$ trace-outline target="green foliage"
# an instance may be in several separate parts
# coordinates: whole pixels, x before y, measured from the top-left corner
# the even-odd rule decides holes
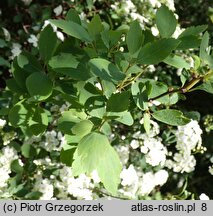
[[[130,94],[128,91],[124,91],[124,92],[113,94],[112,94],[107,103],[107,105],[106,110],[110,112],[122,112],[128,109],[129,104],[129,100]]]
[[[120,71],[119,70],[114,64],[105,59],[99,58],[94,58],[89,61],[89,65],[90,65],[92,71],[95,75],[103,80],[109,81],[112,82],[116,81],[120,81],[125,78],[125,74]]]
[[[59,28],[63,30],[63,32],[75,38],[77,38],[83,41],[87,42],[91,42],[92,40],[90,36],[86,30],[81,25],[77,23],[72,21],[58,20],[50,20],[51,22]]]
[[[57,38],[56,34],[53,30],[53,29],[49,24],[40,34],[39,40],[38,42],[38,46],[41,58],[43,59],[46,64],[49,60],[50,60],[53,55],[57,45]]]
[[[53,88],[53,84],[51,80],[49,79],[47,75],[40,73],[32,73],[26,80],[26,86],[29,93],[32,98],[37,101],[41,101],[46,99],[50,96],[51,96]]]
[[[174,33],[176,29],[177,21],[172,11],[171,11],[164,5],[163,5],[157,10],[156,17],[156,24],[161,36],[164,38],[169,38]]]
[[[152,119],[162,122],[167,130],[171,126],[181,126],[190,122],[190,118],[185,117],[175,104],[184,97],[184,93],[198,89],[213,93],[211,81],[208,77],[212,68],[212,55],[208,49],[209,43],[209,36],[207,32],[201,37],[201,33],[206,30],[206,26],[198,26],[187,28],[177,39],[171,38],[177,26],[175,15],[164,4],[157,10],[156,19],[157,27],[160,33],[160,38],[154,37],[148,29],[142,30],[139,21],[134,21],[128,26],[122,26],[114,28],[101,20],[100,16],[96,15],[89,22],[81,20],[74,9],[70,9],[64,19],[51,19],[50,22],[63,31],[66,39],[62,42],[57,39],[56,33],[50,25],[42,30],[38,42],[38,49],[31,53],[24,51],[12,61],[12,77],[6,81],[10,98],[10,110],[8,116],[10,124],[18,130],[20,128],[25,137],[40,136],[49,128],[55,127],[65,135],[67,143],[63,145],[60,155],[54,156],[54,150],[49,153],[68,166],[71,166],[76,176],[85,173],[89,174],[96,169],[105,188],[112,194],[116,194],[120,181],[121,164],[118,156],[112,146],[120,142],[118,137],[109,142],[109,137],[114,129],[112,125],[116,124],[119,132],[119,127],[129,128],[143,116],[143,128],[148,135],[151,130]],[[163,78],[165,64],[169,65],[170,73],[174,72],[173,67],[183,69],[181,77],[182,86],[178,86],[180,82],[171,81],[167,83]],[[47,154],[46,150],[38,151],[29,143],[25,143],[20,148],[21,154],[26,158],[36,158]],[[186,60],[189,56],[189,48],[198,48],[200,45],[200,56],[195,56],[196,62],[194,69]],[[60,106],[66,102],[70,102],[65,111],[59,111],[54,115],[48,111],[52,105]],[[147,68],[151,65],[159,67],[161,75],[158,81],[154,80],[155,72],[152,76]],[[16,173],[25,172],[15,159],[10,168]],[[0,59],[0,64],[8,66],[4,59]],[[38,194],[28,194],[29,198],[39,196]],[[0,40],[0,46],[4,47],[6,43]],[[33,170],[35,165],[31,164],[29,166]],[[19,190],[23,193],[23,187]]]
[[[161,122],[171,125],[176,126],[181,125],[179,126],[184,125],[190,122],[190,119],[187,118],[182,115],[184,114],[180,111],[172,109],[162,109],[164,110],[155,111],[152,115],[155,119]]]
[[[94,170],[97,170],[98,174],[107,190],[113,194],[116,194],[118,185],[120,180],[119,176],[121,170],[121,166],[118,155],[115,151],[111,146],[106,136],[102,134],[96,132],[92,132],[83,138],[79,143],[75,155],[75,159],[73,163],[74,175],[78,175],[82,172],[90,173]]]
[[[138,50],[142,45],[144,41],[144,36],[141,28],[139,23],[137,22],[139,21],[135,21],[130,24],[130,28],[127,34],[126,39],[128,49],[131,54],[133,54],[138,51]]]
[[[177,47],[180,42],[180,41],[170,38],[168,39],[163,39],[146,44],[144,47],[142,47],[138,55],[138,62],[142,64],[157,64],[162,61],[167,57],[168,57],[171,52]]]

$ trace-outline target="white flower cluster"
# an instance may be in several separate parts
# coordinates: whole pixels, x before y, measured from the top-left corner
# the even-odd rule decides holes
[[[163,4],[167,5],[167,6],[170,10],[175,11],[174,2],[173,0],[146,0],[139,2],[141,1],[127,0],[123,0],[115,2],[111,5],[111,8],[115,11],[116,11],[117,16],[122,15],[126,16],[126,20],[128,21],[128,16],[130,19],[129,21],[134,20],[138,20],[140,23],[142,28],[144,28],[146,23],[152,22],[153,18],[153,14],[157,13],[156,12],[156,8],[158,8]],[[142,17],[141,12],[139,12],[138,13],[137,8],[140,8],[140,4],[147,5],[149,6],[149,10],[145,10],[143,11],[143,15]],[[158,34],[158,31],[156,27],[155,26],[152,30],[155,36],[156,35]]]
[[[53,198],[54,192],[54,188],[52,183],[49,179],[45,178],[43,180],[42,175],[42,174],[40,171],[34,176],[36,180],[34,188],[35,191],[38,191],[42,193],[42,197],[41,195],[40,200],[50,200],[55,198]]]
[[[133,135],[133,139],[130,144],[130,146],[134,149],[140,148],[141,153],[143,153],[147,164],[149,164],[152,166],[157,166],[159,165],[164,166],[166,159],[167,152],[167,148],[162,144],[162,139],[159,137],[156,136],[159,134],[159,127],[157,123],[151,120],[152,128],[149,134],[147,135],[146,133],[142,133],[139,131],[134,134]]]
[[[21,53],[23,51],[21,50],[22,46],[18,43],[12,43],[12,49],[11,50],[12,56],[9,58],[13,59]]]
[[[62,147],[66,142],[65,136],[60,132],[56,132],[55,130],[50,130],[52,131],[48,131],[44,134],[43,138],[43,140],[41,136],[33,136],[23,142],[29,144],[38,143],[40,147],[44,148],[45,150],[49,152],[54,151],[60,151]]]
[[[0,173],[3,173],[3,175],[1,175],[0,182],[0,191],[2,192],[4,188],[5,187],[7,186],[7,182],[10,177],[9,174],[11,173],[10,166],[11,162],[16,159],[18,159],[18,156],[16,150],[14,148],[7,146],[0,151],[2,151],[2,155],[0,155]]]
[[[30,43],[35,47],[39,46],[38,45],[38,39],[35,35],[31,34],[30,33],[30,37],[28,39],[29,44]]]
[[[206,150],[201,146],[202,142],[201,136],[202,132],[202,131],[197,121],[193,120],[191,122],[184,126],[178,126],[178,129],[176,133],[177,141],[176,147],[179,152],[174,154],[173,157],[174,160],[167,160],[166,165],[168,168],[173,169],[174,172],[182,172],[180,173],[186,172],[188,173],[193,171],[195,167],[196,163],[196,161],[194,155],[192,155],[192,151],[202,150]]]
[[[135,169],[133,165],[130,165],[128,169],[124,168],[122,171],[120,176],[122,181],[121,180],[121,185],[123,186],[119,191],[122,195],[131,198],[137,198],[141,196],[149,195],[153,190],[156,186],[161,186],[165,184],[169,176],[167,171],[163,169],[160,170],[154,173],[155,172],[148,172],[144,173]]]
[[[53,151],[60,151],[63,145],[66,141],[64,136],[63,136],[61,132],[57,132],[54,130],[50,131],[47,131],[45,134],[45,140],[40,142],[40,146],[45,149],[45,150],[50,152]]]
[[[94,178],[84,175],[86,174],[81,174],[80,176],[76,178],[73,176],[71,168],[69,167],[64,166],[60,171],[60,177],[62,181],[58,181],[55,185],[57,189],[58,187],[59,192],[58,197],[62,198],[60,199],[65,199],[69,197],[70,195],[76,198],[81,200],[83,199],[88,200],[92,200],[93,198],[93,194],[92,189],[94,189],[94,180],[95,179],[97,184],[98,183],[101,181],[96,177],[98,173],[94,173]]]

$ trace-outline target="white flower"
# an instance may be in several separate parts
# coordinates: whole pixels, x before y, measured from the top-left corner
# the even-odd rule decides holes
[[[133,165],[131,164],[128,169],[124,168],[126,169],[123,169],[120,175],[121,180],[122,178],[121,184],[124,186],[129,186],[133,184],[135,184],[135,182],[138,182],[138,176],[136,171]]]
[[[143,173],[142,179],[140,183],[140,188],[139,192],[142,196],[147,195],[153,190],[156,185],[155,186],[155,181],[154,174],[152,172],[148,172],[144,174]]]
[[[84,174],[82,174],[77,178],[71,178],[71,180],[68,184],[68,186],[67,191],[75,197],[77,197],[79,199],[92,200],[92,191],[89,189],[91,185],[91,179]]]
[[[3,128],[5,125],[6,124],[6,120],[0,119],[0,128]]]
[[[11,40],[11,36],[9,32],[6,28],[2,27],[3,33],[6,41],[10,41]]]
[[[135,198],[137,190],[138,190],[139,182],[139,178],[137,173],[133,165],[131,164],[128,169],[124,168],[122,171],[120,175],[122,188],[119,189],[119,193],[120,193],[124,196],[132,198]]]
[[[31,5],[29,4],[33,1],[31,0],[20,0],[26,5]]]
[[[13,59],[17,56],[22,52],[21,47],[22,46],[18,43],[13,43],[12,46],[11,54],[12,53],[11,59]]]
[[[4,173],[5,174],[1,175],[0,182],[0,191],[1,189],[2,188],[7,186],[7,182],[10,177],[7,171],[6,173],[5,171],[1,166],[0,168],[0,173]]]
[[[173,37],[175,38],[179,38],[178,37],[184,30],[184,28],[180,28],[180,26],[177,26],[175,32],[173,33]]]
[[[39,178],[36,183],[34,189],[36,191],[38,191],[42,193],[42,197],[41,195],[40,200],[49,200],[53,198],[53,194],[54,188],[51,182],[47,179],[45,179]]]
[[[167,150],[165,146],[161,143],[161,139],[159,137],[153,138],[155,137],[148,137],[146,134],[146,138],[143,141],[143,147],[141,147],[141,152],[145,154],[146,163],[151,164],[149,165],[155,166],[159,165],[163,166],[166,160]]]
[[[159,149],[153,149],[155,148],[151,149],[145,156],[146,160],[146,163],[150,164],[152,166],[156,166],[160,165],[163,166],[166,160],[166,154],[167,152],[165,148]]]
[[[91,174],[91,178],[93,179],[94,183],[100,183],[101,180],[98,174],[97,170],[94,170]]]
[[[153,7],[160,7],[161,5],[161,3],[157,0],[149,0],[149,1]]]
[[[65,39],[63,33],[59,31],[56,31],[57,38],[61,40],[61,41],[65,41],[63,40]]]
[[[209,170],[208,170],[211,175],[213,175],[213,165],[211,166],[209,166]]]
[[[193,155],[191,155],[187,153],[183,154],[179,153],[175,153],[174,157],[173,170],[175,172],[182,172],[180,173],[186,172],[188,173],[194,171],[196,163],[196,161]]]
[[[155,184],[156,185],[160,185],[161,186],[165,184],[166,183],[169,176],[167,171],[165,170],[160,170],[154,174]]]
[[[31,34],[29,38],[28,37],[28,42],[32,44],[33,44],[34,47],[37,47],[38,45],[38,40],[36,36],[32,34]]]
[[[202,193],[199,197],[200,200],[209,200],[209,197],[204,193]]]
[[[134,139],[130,142],[130,145],[133,149],[137,149],[140,145],[139,146],[139,141]]]
[[[126,13],[130,13],[130,11],[136,11],[136,7],[135,6],[132,2],[131,0],[126,0],[125,3],[124,10]]]
[[[58,16],[62,13],[63,9],[61,5],[60,5],[55,8],[53,9],[55,10],[53,10],[56,16]]]
[[[102,87],[100,83],[97,83],[95,84],[96,88],[97,88],[102,91]]]
[[[157,27],[153,26],[152,28],[151,26],[151,31],[154,36],[155,36],[159,35],[159,31],[158,31]]]
[[[117,145],[116,147],[115,145],[115,150],[116,150],[119,156],[120,160],[123,165],[125,165],[129,159],[129,146]]]

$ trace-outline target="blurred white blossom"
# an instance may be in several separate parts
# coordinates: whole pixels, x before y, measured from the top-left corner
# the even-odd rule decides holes
[[[211,166],[209,166],[209,170],[208,170],[211,175],[213,175],[213,165]]]
[[[6,120],[0,119],[0,129],[4,127],[6,124]]]
[[[173,157],[173,161],[169,159],[166,162],[166,166],[171,169],[175,172],[182,172],[180,173],[186,172],[188,173],[193,171],[195,169],[196,161],[194,155],[192,155],[192,151],[199,150],[203,149],[201,145],[202,145],[202,139],[201,137],[202,131],[197,121],[193,120],[191,120],[191,122],[183,126],[178,126],[178,130],[176,132],[176,136],[177,142],[176,147],[179,152],[176,152]]]
[[[62,13],[63,9],[62,5],[60,5],[55,8],[53,9],[55,10],[53,10],[56,16],[58,16]]]
[[[209,197],[204,193],[202,193],[199,197],[200,200],[209,200]]]
[[[31,5],[29,4],[33,1],[31,0],[20,0],[26,5]]]
[[[41,177],[37,179],[36,178],[36,182],[34,188],[35,191],[38,191],[42,193],[42,197],[41,195],[40,200],[51,200],[53,197],[54,188],[52,182],[49,181],[51,180],[44,178],[46,179],[42,179],[42,177]]]
[[[38,45],[38,38],[34,35],[32,33],[28,39],[29,44],[30,43],[35,47],[39,46]]]
[[[12,43],[12,47],[11,52],[12,54],[11,59],[13,59],[17,56],[22,52],[21,48],[22,46],[18,43]]]

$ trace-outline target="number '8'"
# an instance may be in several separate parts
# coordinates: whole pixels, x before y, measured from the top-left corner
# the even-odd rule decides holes
[[[206,203],[202,203],[201,209],[202,211],[206,211],[207,209],[207,204]]]

